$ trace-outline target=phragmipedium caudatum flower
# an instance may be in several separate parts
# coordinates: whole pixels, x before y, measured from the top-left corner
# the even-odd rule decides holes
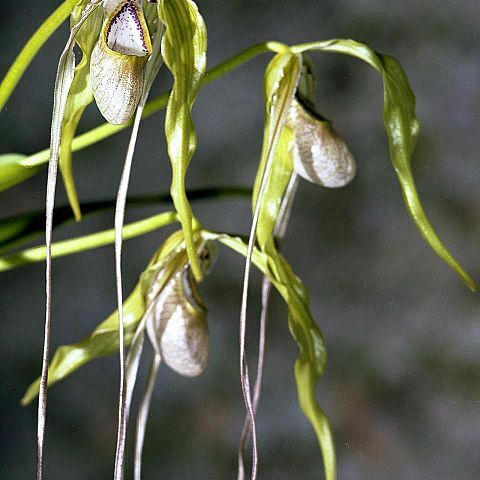
[[[188,377],[199,376],[207,366],[209,351],[209,339],[206,308],[199,294],[197,282],[191,272],[182,231],[178,231],[165,240],[141,275],[139,282],[123,305],[123,324],[125,335],[125,345],[129,347],[126,363],[126,387],[125,412],[128,419],[146,332],[154,350],[149,376],[149,388],[144,395],[138,415],[137,426],[140,422],[143,428],[136,428],[136,449],[138,453],[134,468],[137,473],[141,468],[141,454],[150,401],[158,370],[162,362],[178,374]],[[118,310],[98,326],[89,337],[79,343],[61,346],[55,354],[49,368],[48,382],[50,386],[69,375],[86,363],[100,357],[119,352],[119,318]],[[212,240],[204,239],[200,233],[195,234],[195,249],[203,275],[207,275],[216,259],[216,246]],[[30,403],[39,393],[40,378],[29,386],[22,400],[23,405]]]
[[[248,413],[240,447],[239,480],[244,478],[243,456],[249,433],[252,432],[252,480],[257,479],[257,464],[255,415],[260,393],[262,359],[260,355],[252,399],[245,350],[249,265],[254,264],[265,275],[261,317],[266,319],[269,285],[274,285],[288,305],[290,330],[300,349],[294,368],[300,406],[315,430],[324,458],[326,480],[337,478],[332,429],[316,398],[316,385],[325,370],[326,352],[324,339],[311,314],[307,290],[278,250],[285,233],[299,177],[330,189],[346,186],[355,176],[355,160],[343,139],[333,129],[331,123],[318,113],[314,89],[313,68],[306,53],[314,51],[340,53],[359,58],[375,69],[382,77],[384,105],[383,116],[392,163],[397,173],[408,212],[427,242],[458,273],[472,290],[477,286],[441,243],[427,218],[417,194],[410,163],[418,134],[414,97],[402,67],[391,57],[376,53],[367,46],[351,40],[337,39],[290,46],[275,41],[253,46],[206,73],[207,31],[194,0],[66,0],[62,18],[71,17],[71,33],[58,65],[50,149],[36,155],[6,154],[0,158],[0,189],[6,189],[32,175],[50,157],[47,196],[46,248],[7,255],[0,264],[4,270],[45,257],[47,261],[45,344],[41,380],[31,385],[22,402],[29,403],[40,391],[38,480],[42,477],[46,397],[46,387],[68,375],[91,359],[120,351],[119,425],[114,480],[123,480],[127,421],[140,358],[146,335],[154,350],[148,386],[138,417],[139,432],[136,453],[141,452],[145,424],[156,373],[162,362],[182,376],[195,377],[205,370],[210,349],[206,310],[197,288],[215,258],[212,238],[247,257],[240,323],[241,382]],[[62,172],[69,200],[77,220],[82,219],[72,172],[72,152],[90,145],[133,124],[118,196],[115,219],[115,253],[118,310],[81,343],[59,347],[48,369],[51,292],[51,259],[62,250],[62,241],[52,245],[54,202],[57,163]],[[186,172],[195,152],[197,139],[191,111],[202,87],[256,55],[270,51],[276,54],[267,68],[265,78],[266,108],[264,142],[252,198],[253,222],[247,245],[244,237],[202,229],[191,210],[186,190]],[[122,302],[121,247],[126,230],[134,237],[167,225],[154,217],[127,226],[123,224],[130,171],[141,118],[166,106],[165,134],[172,171],[171,197],[177,212],[164,212],[171,221],[180,221],[183,229],[167,239],[152,260],[126,302]],[[94,100],[108,124],[75,138],[75,133],[84,110]],[[148,93],[163,61],[173,77],[172,90],[147,105]],[[0,85],[0,107],[9,98],[12,82]],[[94,248],[84,236],[69,253]],[[98,246],[112,242],[111,232],[103,232]],[[77,65],[74,53],[75,44],[81,49],[81,60]],[[141,478],[136,454],[135,479]],[[125,362],[124,347],[130,348]],[[14,240],[23,236],[14,232]],[[104,233],[111,239],[105,243]]]
[[[136,337],[143,336],[146,330],[154,350],[168,367],[184,376],[196,376],[203,372],[207,364],[209,347],[207,317],[207,310],[198,291],[198,285],[192,275],[185,249],[182,232],[174,232],[159,248],[140,277],[139,282],[123,304],[125,335],[125,345],[130,347]],[[52,360],[49,370],[49,387],[72,373],[86,363],[100,357],[118,352],[118,311],[113,313],[95,329],[89,337],[80,342],[59,347]],[[202,272],[207,275],[215,262],[217,251],[215,243],[198,236],[195,245]],[[38,395],[39,382],[38,378],[27,390],[22,400],[22,404],[27,405]]]

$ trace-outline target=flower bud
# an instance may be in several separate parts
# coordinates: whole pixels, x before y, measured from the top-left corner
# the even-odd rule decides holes
[[[206,367],[208,359],[209,345],[209,338],[207,320],[207,310],[199,295],[196,282],[193,276],[184,252],[182,252],[184,260],[171,276],[158,293],[154,281],[147,296],[153,303],[151,312],[147,321],[147,329],[153,345],[164,361],[171,369],[184,376],[191,377],[200,375]],[[200,264],[203,272],[207,273],[214,260],[214,245],[211,241],[201,245],[199,254]]]
[[[294,98],[288,113],[287,126],[292,129],[294,135],[293,148],[293,157],[294,169],[299,176],[313,183],[330,188],[336,188],[345,186],[354,178],[356,170],[354,158],[343,140],[332,128],[330,122],[320,117],[317,113],[298,98]]]
[[[107,121],[112,124],[121,124],[126,123],[136,110],[143,91],[145,65],[152,50],[150,37],[142,9],[137,0],[107,0],[104,5],[107,17],[104,23],[100,37],[92,52],[90,73],[93,92],[98,108]]]

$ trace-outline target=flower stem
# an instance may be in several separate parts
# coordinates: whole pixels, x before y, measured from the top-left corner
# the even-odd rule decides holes
[[[110,229],[102,231],[68,240],[52,243],[51,248],[51,257],[54,258],[64,256],[89,250],[114,243],[115,235],[114,229]],[[177,213],[169,211],[148,218],[125,225],[123,229],[123,239],[130,239],[156,230],[160,228],[178,221]],[[44,245],[36,247],[30,248],[11,254],[0,257],[0,272],[7,271],[26,264],[41,262],[45,260],[46,256],[46,247]]]
[[[207,85],[227,74],[259,55],[269,51],[268,42],[251,46],[243,51],[218,65],[207,72],[204,78],[203,86]],[[106,123],[75,137],[72,143],[72,151],[78,151],[105,139],[129,127],[133,124],[133,119],[129,122],[122,125],[113,125]],[[168,102],[170,92],[166,92],[146,104],[142,117],[144,119],[165,108]],[[47,162],[49,158],[49,149],[46,149],[27,157],[22,162],[23,166],[32,167],[39,166]]]
[[[13,248],[44,234],[45,222],[45,210],[38,210],[11,217],[7,217],[0,220],[0,255]],[[242,187],[226,186],[187,190],[188,201],[195,201],[207,199],[250,198],[252,193],[251,189]],[[127,202],[128,207],[140,207],[172,202],[169,192],[128,197]],[[81,208],[85,217],[111,210],[115,207],[115,200],[105,200],[82,203]],[[74,221],[70,206],[55,207],[53,225],[54,229]]]

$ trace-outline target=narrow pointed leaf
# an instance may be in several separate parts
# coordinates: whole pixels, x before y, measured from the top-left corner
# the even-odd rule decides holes
[[[192,211],[185,192],[185,180],[187,169],[196,148],[196,134],[191,115],[191,110],[203,80],[206,67],[206,58],[207,38],[206,27],[195,3],[190,0],[162,0],[159,4],[159,15],[165,24],[166,30],[163,40],[162,51],[165,63],[174,77],[174,84],[168,101],[165,124],[165,130],[168,146],[168,151],[172,166],[172,175],[171,194],[183,228],[189,258],[195,278],[199,281],[202,276],[200,266],[196,257],[193,243],[192,222]]]
[[[445,247],[431,225],[424,211],[418,195],[411,167],[412,156],[418,135],[419,126],[415,113],[415,97],[409,85],[407,77],[401,65],[392,57],[375,52],[365,45],[351,40],[336,39],[328,41],[305,44],[292,47],[292,51],[301,52],[313,50],[338,53],[353,56],[366,62],[382,76],[384,87],[384,108],[383,113],[384,123],[388,139],[391,161],[398,177],[407,209],[418,229],[427,242],[432,248],[463,280],[468,287],[473,290],[477,288],[474,281]]]

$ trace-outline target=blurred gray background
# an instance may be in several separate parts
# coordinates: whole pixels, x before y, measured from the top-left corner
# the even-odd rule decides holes
[[[478,297],[472,294],[424,243],[405,211],[397,181],[389,161],[382,121],[382,84],[376,73],[359,61],[336,55],[313,55],[318,71],[317,104],[347,141],[358,162],[358,177],[346,189],[330,191],[302,182],[283,251],[310,290],[313,313],[327,340],[329,363],[317,395],[334,425],[341,480],[401,479],[472,480],[480,477],[480,330]],[[209,29],[209,67],[251,44],[269,39],[291,43],[349,36],[396,57],[406,69],[415,93],[421,132],[413,168],[427,213],[442,238],[471,274],[479,278],[480,198],[480,135],[480,74],[478,1],[377,0],[227,1],[204,0],[199,5]],[[238,369],[238,326],[243,260],[223,248],[215,268],[200,289],[208,307],[211,338],[210,365],[204,375],[192,381],[161,368],[147,432],[144,460],[144,479],[236,479],[236,450],[244,413]],[[0,478],[33,479],[35,453],[36,407],[21,408],[18,400],[40,369],[44,307],[44,265],[36,264],[0,275],[0,399],[2,416],[0,434]],[[48,408],[46,478],[103,479],[111,477],[114,455],[118,378],[117,357],[95,361],[50,391]],[[190,188],[229,184],[248,187],[253,181],[261,148],[263,115],[262,76],[268,57],[263,56],[202,90],[194,111],[200,145],[187,177]],[[258,414],[261,479],[323,479],[321,458],[314,434],[298,407],[292,369],[297,350],[287,328],[286,310],[279,296],[273,294],[263,397]],[[104,248],[54,261],[54,301],[53,346],[80,340],[115,308],[113,247]],[[0,117],[0,152],[33,153],[48,146],[54,74],[68,30],[61,28],[39,53]],[[75,170],[81,201],[114,198],[129,134],[125,132],[75,155]],[[145,121],[141,129],[130,189],[131,194],[166,192],[170,178],[160,113]],[[25,41],[59,1],[27,1],[2,4],[0,74],[4,74]],[[251,220],[248,200],[199,201],[192,206],[203,223],[211,228],[246,233]],[[46,171],[0,196],[3,218],[44,206]],[[126,242],[124,254],[125,293],[131,289],[153,252],[171,229]],[[112,227],[114,215],[110,212],[56,231],[55,239]],[[250,362],[255,363],[260,275],[254,272],[248,331]],[[141,218],[167,208],[168,204],[128,211],[127,220]],[[80,125],[81,132],[102,122],[93,105]],[[164,70],[155,94],[167,89],[171,78]],[[58,187],[58,205],[66,203],[62,185]],[[126,462],[130,476],[132,454]]]

